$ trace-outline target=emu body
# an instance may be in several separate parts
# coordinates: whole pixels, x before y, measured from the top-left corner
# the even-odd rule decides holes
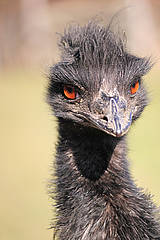
[[[48,89],[48,100],[54,112],[58,119],[59,138],[57,146],[56,163],[56,192],[54,196],[56,203],[57,210],[56,233],[60,240],[133,240],[160,239],[160,225],[158,221],[156,208],[149,196],[143,193],[134,183],[130,175],[128,166],[127,153],[126,135],[133,121],[137,119],[140,115],[147,103],[146,91],[143,85],[142,77],[151,67],[148,59],[143,58],[139,58],[128,53],[125,48],[123,41],[113,34],[109,27],[100,27],[94,23],[90,23],[83,27],[76,26],[65,32],[61,39],[60,45],[62,52],[61,62],[51,68],[49,88]],[[66,96],[64,91],[68,86],[68,95]],[[72,92],[72,98],[68,97],[70,92]],[[136,83],[138,87],[135,88]]]

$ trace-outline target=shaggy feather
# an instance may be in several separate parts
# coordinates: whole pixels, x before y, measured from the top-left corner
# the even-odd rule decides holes
[[[142,78],[151,68],[150,60],[145,58],[139,58],[128,53],[121,39],[107,27],[100,26],[95,23],[91,22],[83,27],[77,26],[71,27],[63,33],[59,44],[62,54],[60,62],[51,67],[48,91],[48,101],[58,119],[58,124],[59,138],[57,146],[56,161],[56,182],[55,191],[53,197],[56,203],[57,215],[56,221],[54,225],[57,237],[61,240],[143,240],[160,239],[160,226],[156,207],[153,203],[149,195],[147,195],[135,185],[129,172],[127,157],[127,152],[126,135],[119,137],[112,136],[93,124],[93,120],[101,116],[104,112],[103,103],[105,102],[107,108],[108,100],[117,96],[124,101],[120,103],[126,104],[124,112],[124,118],[127,111],[132,111],[132,121],[138,118],[147,104],[147,97]],[[70,100],[65,97],[63,93],[63,86],[67,84],[74,87],[78,93],[78,98],[74,100]],[[135,96],[131,96],[130,91],[130,87],[138,78],[140,86]],[[107,123],[107,117],[102,120]]]

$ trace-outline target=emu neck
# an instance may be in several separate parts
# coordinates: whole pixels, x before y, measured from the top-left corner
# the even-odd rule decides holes
[[[132,239],[136,240],[147,239],[160,239],[159,227],[154,219],[153,211],[155,208],[148,197],[139,191],[132,181],[128,172],[128,167],[126,159],[126,155],[125,138],[115,138],[97,130],[84,127],[63,120],[59,120],[59,144],[57,148],[56,169],[57,180],[56,181],[56,189],[57,219],[56,227],[58,234],[60,240],[105,240],[109,239],[113,240],[125,240]]]

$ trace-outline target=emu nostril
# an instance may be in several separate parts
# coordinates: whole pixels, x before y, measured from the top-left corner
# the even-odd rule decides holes
[[[108,122],[108,119],[105,115],[102,119],[107,122]]]

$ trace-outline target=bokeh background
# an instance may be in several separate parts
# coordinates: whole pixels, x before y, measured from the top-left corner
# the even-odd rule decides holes
[[[160,159],[159,155],[160,145],[159,141],[160,129],[160,64],[159,60],[160,46],[160,0],[154,0],[77,0],[0,0],[0,122],[0,240],[19,240],[52,239],[52,230],[49,230],[51,220],[54,214],[51,200],[49,199],[47,186],[52,170],[52,162],[54,158],[55,144],[57,136],[55,119],[45,101],[45,94],[47,82],[46,75],[49,66],[55,63],[59,58],[57,43],[58,36],[55,32],[63,32],[64,27],[70,23],[75,22],[82,24],[86,23],[90,18],[96,17],[102,20],[105,25],[118,10],[123,9],[118,18],[119,23],[125,30],[128,41],[128,47],[132,53],[141,56],[151,56],[156,63],[152,70],[145,78],[151,101],[149,106],[141,118],[132,128],[129,134],[129,151],[131,171],[137,184],[153,194],[154,201],[160,205]]]

